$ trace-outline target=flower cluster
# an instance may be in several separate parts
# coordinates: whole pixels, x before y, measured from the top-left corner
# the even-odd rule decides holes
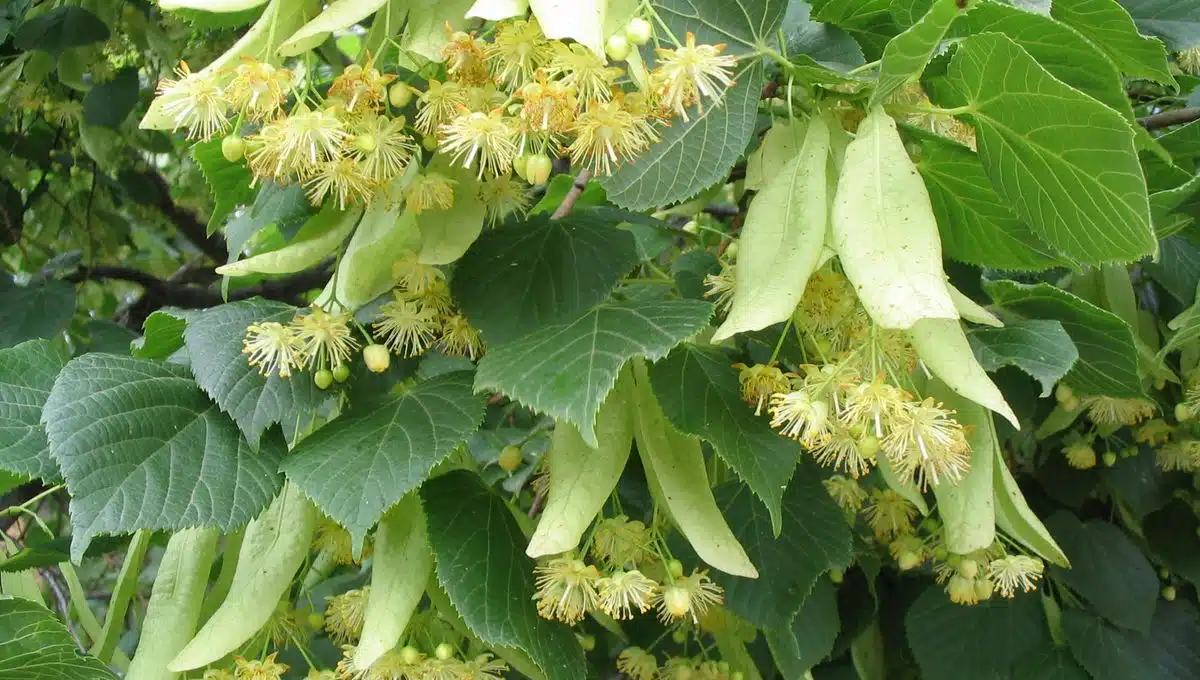
[[[435,646],[433,654],[427,655],[411,644],[387,652],[366,669],[358,669],[354,663],[355,649],[354,645],[342,645],[343,657],[338,664],[335,676],[338,680],[503,680],[508,670],[507,664],[494,658],[491,653],[481,653],[468,660],[459,658],[458,650],[452,644],[444,642]]]
[[[734,670],[729,662],[702,658],[669,657],[660,665],[657,657],[651,652],[639,647],[626,647],[618,656],[616,665],[618,671],[632,680],[652,680],[658,678],[666,680],[684,679],[695,680],[742,680],[744,674],[740,671]]]

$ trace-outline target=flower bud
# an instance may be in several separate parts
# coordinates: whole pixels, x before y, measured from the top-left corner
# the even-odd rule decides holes
[[[323,390],[328,389],[332,384],[334,379],[332,371],[328,369],[322,369],[313,374],[314,383],[319,389]]]
[[[389,88],[388,95],[389,103],[396,108],[402,108],[406,106],[411,102],[413,95],[412,89],[406,83],[395,83]]]
[[[365,347],[363,351],[363,358],[369,370],[376,373],[381,373],[386,371],[390,365],[390,354],[384,345],[376,344],[370,344]]]
[[[605,51],[608,57],[615,61],[623,61],[630,55],[630,44],[625,35],[619,33],[613,35],[608,38],[605,44]]]
[[[436,647],[434,654],[437,659],[442,660],[447,660],[453,658],[455,651],[453,646],[448,643],[443,642]]]
[[[229,135],[222,140],[221,147],[222,154],[225,159],[231,163],[235,163],[239,161],[244,157],[245,151],[245,142],[239,135]]]
[[[332,377],[339,383],[344,383],[349,378],[350,370],[346,364],[339,364],[332,369]]]
[[[544,154],[535,154],[528,157],[525,168],[526,178],[531,184],[543,184],[548,181],[552,168],[552,163],[550,158]]]
[[[639,17],[634,17],[627,25],[625,29],[625,34],[629,42],[639,46],[648,43],[652,36],[652,25],[646,20]]]
[[[519,468],[523,459],[521,448],[515,445],[508,445],[503,448],[498,458],[498,463],[499,467],[507,472],[513,472]]]
[[[405,646],[400,651],[400,660],[406,665],[416,665],[421,659],[421,654],[415,647],[409,646]]]
[[[683,574],[683,564],[678,560],[672,559],[667,562],[667,571],[672,578],[681,578]]]

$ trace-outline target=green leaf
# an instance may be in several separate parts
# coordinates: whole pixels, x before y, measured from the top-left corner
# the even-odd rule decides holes
[[[117,354],[130,354],[132,342],[139,337],[136,332],[123,325],[104,319],[89,319],[85,324],[86,339],[81,341],[78,354],[89,352],[103,352]]]
[[[1195,303],[1173,318],[1167,324],[1168,328],[1174,332],[1159,352],[1158,356],[1162,357],[1200,337],[1200,295]]]
[[[50,454],[48,441],[41,421],[42,409],[59,372],[70,357],[63,348],[54,342],[43,340],[31,340],[12,348],[0,349],[0,468],[17,474],[53,482],[61,477],[58,467]]]
[[[932,5],[920,19],[888,42],[881,58],[878,79],[868,105],[869,109],[882,104],[895,92],[911,81],[918,79],[953,21],[963,12],[967,3],[960,0],[933,0]]]
[[[292,434],[308,427],[317,410],[328,394],[317,388],[308,372],[297,372],[291,378],[265,377],[249,364],[243,351],[242,340],[249,325],[267,320],[287,324],[299,310],[287,304],[255,298],[190,313],[184,336],[196,382],[237,424],[251,446],[256,448],[264,430],[279,422],[290,439]]]
[[[1182,236],[1171,236],[1160,241],[1160,258],[1158,262],[1144,262],[1143,267],[1163,288],[1183,306],[1190,306],[1196,299],[1195,295],[1197,286],[1200,282],[1200,249]]]
[[[1200,16],[1189,0],[1120,0],[1121,5],[1129,12],[1138,28],[1145,33],[1160,37],[1171,51],[1177,52],[1200,46]]]
[[[1161,509],[1146,516],[1142,523],[1145,538],[1151,550],[1157,558],[1161,560],[1165,568],[1191,581],[1194,586],[1200,587],[1200,521],[1187,503],[1181,499],[1175,499]]]
[[[673,425],[682,432],[707,440],[721,457],[765,504],[769,512],[774,533],[779,534],[783,527],[783,496],[802,450],[795,443],[780,436],[770,427],[766,418],[755,416],[753,409],[741,399],[737,373],[726,356],[715,348],[686,344],[676,349],[664,360],[649,367],[651,382],[664,412]]]
[[[1129,121],[1113,110],[1057,80],[1020,47],[1004,35],[990,33],[971,36],[953,57],[948,78],[968,108],[976,130],[979,155],[996,191],[1010,202],[1040,237],[1064,255],[1082,263],[1132,261],[1154,252],[1156,243],[1151,225],[1146,185],[1136,153]]]
[[[716,44],[725,42],[728,54],[742,54],[755,51],[758,45],[771,42],[784,14],[784,3],[767,0],[736,0],[729,2],[722,0],[654,0],[652,4],[656,11],[673,34],[679,37],[690,31],[696,35],[698,43]]]
[[[24,680],[116,680],[117,676],[97,658],[79,653],[69,631],[56,616],[44,606],[20,598],[0,599],[0,677]]]
[[[993,501],[995,510],[996,525],[1009,536],[1047,561],[1065,568],[1070,568],[1071,564],[1048,530],[1026,502],[1018,485],[1008,468],[1003,456],[998,455],[993,457],[994,469],[993,479],[994,489]]]
[[[1048,649],[1040,655],[1031,656],[1025,662],[1019,663],[1013,669],[1012,680],[1090,680],[1090,676],[1076,661],[1068,649],[1061,648]]]
[[[439,265],[451,263],[461,257],[482,232],[487,210],[484,203],[478,196],[479,183],[475,170],[462,167],[445,160],[439,155],[429,167],[455,183],[452,207],[447,210],[433,208],[425,210],[413,217],[420,231],[420,248],[418,258],[422,264]]]
[[[905,616],[905,629],[909,645],[925,680],[959,680],[963,678],[994,679],[1009,678],[1015,665],[1052,644],[1038,595],[1034,594],[1020,594],[1012,600],[995,596],[970,607],[952,603],[941,585],[931,585],[915,601]]]
[[[804,55],[824,66],[840,71],[845,71],[861,65],[865,62],[862,49],[850,34],[836,26],[815,21],[810,18],[811,6],[806,2],[787,2],[787,8],[780,27],[787,49],[787,54],[793,56]]]
[[[890,0],[812,0],[812,18],[818,21],[834,24],[844,29],[857,39],[868,59],[878,59],[890,38],[902,29],[896,25],[892,12],[894,3]]]
[[[1051,9],[1052,16],[1080,31],[1110,56],[1122,72],[1132,77],[1148,79],[1166,85],[1174,85],[1174,80],[1170,74],[1164,46],[1160,41],[1141,35],[1129,14],[1116,0],[1054,0]]]
[[[1082,522],[1072,514],[1060,511],[1046,520],[1046,525],[1071,561],[1072,569],[1051,566],[1052,573],[1084,598],[1097,612],[1115,625],[1144,633],[1149,631],[1159,589],[1158,579],[1153,568],[1139,549],[1120,529],[1104,520],[1095,519]]]
[[[38,338],[53,338],[68,325],[75,310],[75,289],[66,283],[53,280],[24,287],[14,286],[6,276],[0,276],[0,348],[11,347],[27,340]]]
[[[966,147],[939,136],[930,134],[918,134],[922,151],[916,165],[925,183],[937,220],[945,255],[960,262],[1012,271],[1039,271],[1059,265],[1060,261],[1051,250],[992,188],[977,154]]]
[[[179,529],[197,526],[215,526],[227,532],[243,524],[260,512],[282,486],[277,467],[285,449],[281,441],[269,438],[257,453],[252,451],[232,421],[210,402],[184,369],[175,365],[90,352],[67,363],[55,383],[42,414],[53,456],[61,468],[71,495],[72,557],[77,563],[92,538],[103,533],[122,533],[142,529]]]
[[[262,184],[254,196],[253,204],[246,210],[242,211],[225,226],[225,235],[231,262],[239,258],[245,246],[256,233],[273,225],[289,241],[296,239],[301,228],[315,212],[300,184],[283,185],[268,181]],[[210,220],[210,232],[214,228]]]
[[[361,21],[371,15],[384,5],[387,0],[333,0],[318,15],[289,37],[276,50],[282,56],[296,56],[317,47],[334,32],[343,30]]]
[[[1064,379],[1067,384],[1084,395],[1104,395],[1118,397],[1143,397],[1138,370],[1137,353],[1132,330],[1118,317],[1050,284],[1025,285],[1010,281],[996,281],[983,284],[996,305],[1026,318],[1058,320],[1076,345],[1078,358]]]
[[[705,302],[690,300],[661,300],[604,303],[569,322],[546,326],[514,342],[490,348],[479,363],[474,389],[500,392],[532,409],[572,423],[578,427],[583,438],[591,447],[597,445],[593,422],[598,408],[615,383],[618,371],[632,357],[641,356],[653,361],[661,358],[679,343],[693,336],[707,325],[713,307]]]
[[[782,532],[776,537],[767,509],[742,484],[735,482],[723,485],[716,490],[717,501],[736,536],[759,571],[759,577],[754,579],[713,572],[712,576],[725,590],[727,609],[758,627],[787,631],[793,617],[812,591],[819,578],[830,569],[847,569],[852,557],[851,533],[841,511],[824,490],[819,478],[811,466],[801,466],[788,485],[781,507],[783,516]]]
[[[1176,128],[1157,138],[1160,145],[1173,157],[1178,161],[1183,161],[1200,156],[1200,121],[1194,121],[1185,125]]]
[[[176,315],[181,313],[164,310],[159,310],[152,313],[143,324],[143,336],[131,343],[131,352],[134,357],[145,359],[166,359],[184,346],[185,319]]]
[[[255,192],[251,185],[252,175],[245,163],[232,163],[224,158],[221,150],[222,140],[219,138],[196,144],[191,148],[191,154],[204,176],[213,199],[213,208],[207,227],[208,235],[217,232],[227,216],[240,204],[249,203]],[[236,246],[230,242],[230,257],[234,258],[246,240],[242,239]],[[268,184],[258,191],[265,193],[272,184]]]
[[[116,129],[133,109],[138,99],[139,81],[137,68],[128,67],[120,69],[109,81],[94,86],[84,98],[84,119],[90,125],[97,125]]]
[[[615,285],[639,261],[631,232],[619,229],[609,222],[590,215],[585,210],[558,220],[538,216],[488,232],[475,242],[455,267],[452,290],[460,308],[491,345],[503,345],[545,325],[564,321],[603,301]]]
[[[327,514],[349,530],[356,546],[360,546],[366,534],[385,512],[407,492],[421,484],[433,468],[476,431],[483,417],[484,399],[471,393],[471,373],[455,372],[434,377],[397,396],[390,396],[349,410],[299,443],[281,467],[287,476]]]
[[[823,660],[832,652],[841,624],[838,610],[837,591],[829,579],[818,579],[786,628],[764,631],[772,657],[784,678],[801,678],[814,666]]]
[[[1149,635],[1113,627],[1101,618],[1083,610],[1069,609],[1063,612],[1062,624],[1067,643],[1076,658],[1095,680],[1190,680],[1200,676],[1200,658],[1195,649],[1195,641],[1200,638],[1200,621],[1193,603],[1178,600],[1173,602],[1159,601]]]
[[[1055,384],[1064,377],[1080,357],[1076,346],[1059,321],[1052,319],[1023,319],[1010,322],[1003,328],[974,328],[967,334],[970,345],[981,365],[988,371],[995,371],[1005,366],[1015,366],[1037,380],[1043,386],[1042,397],[1049,396]]]
[[[950,31],[953,37],[966,37],[974,34],[989,32],[1003,33],[1023,49],[1054,77],[1112,107],[1131,121],[1133,117],[1133,111],[1122,83],[1120,70],[1110,58],[1077,30],[1046,15],[1036,14],[994,2],[981,2],[960,17]]]
[[[721,107],[706,104],[703,114],[690,112],[691,121],[677,120],[662,132],[662,138],[634,162],[623,165],[600,182],[611,202],[631,210],[643,210],[686,200],[724,178],[746,148],[754,131],[761,89],[765,81],[765,70],[760,60],[750,60],[735,74],[736,84],[725,91]]]
[[[489,645],[520,649],[529,655],[548,680],[575,680],[586,676],[583,653],[570,628],[541,618],[534,603],[534,561],[523,554],[525,538],[504,500],[489,489],[473,473],[457,470],[427,482],[422,490],[429,531],[429,541],[435,555],[438,581],[471,631]]]
[[[80,7],[67,5],[54,8],[24,21],[14,35],[13,46],[19,50],[28,51],[37,50],[49,53],[56,57],[66,49],[108,40],[110,33],[109,28],[101,19],[91,12]]]

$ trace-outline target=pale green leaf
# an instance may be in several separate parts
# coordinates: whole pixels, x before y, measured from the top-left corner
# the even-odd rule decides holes
[[[1168,328],[1174,332],[1159,352],[1159,357],[1163,357],[1169,353],[1182,347],[1200,337],[1200,302],[1187,308],[1168,323]],[[1200,300],[1200,295],[1196,298]]]
[[[1166,85],[1174,85],[1174,80],[1170,73],[1164,45],[1158,40],[1144,36],[1140,33],[1129,13],[1115,0],[1053,0],[1051,8],[1051,16],[1079,30],[1112,58],[1121,71],[1132,77],[1145,78]]]
[[[326,5],[318,15],[289,37],[277,48],[277,53],[286,57],[295,56],[314,48],[319,45],[334,32],[343,30],[359,22],[376,12],[388,0],[335,0]]]
[[[1191,0],[1119,0],[1132,17],[1135,23],[1143,32],[1160,37],[1170,50],[1178,52],[1200,46],[1200,16]]]
[[[14,347],[0,350],[0,469],[21,475],[51,482],[61,477],[58,467],[50,454],[49,445],[41,420],[43,407],[58,374],[69,358],[67,352],[57,344],[47,340],[31,340]]]
[[[960,5],[961,0],[933,0],[932,6],[918,21],[890,40],[885,47],[880,63],[878,79],[867,108],[873,108],[884,103],[894,93],[908,83],[919,78],[952,22],[962,13],[966,6],[965,1]]]
[[[327,203],[319,213],[309,218],[293,240],[279,249],[258,254],[217,267],[215,271],[219,275],[233,277],[255,274],[290,274],[315,266],[334,253],[359,224],[362,211],[356,208],[346,211],[339,210],[333,201]]]
[[[282,485],[277,466],[285,451],[282,440],[267,438],[257,452],[252,451],[233,422],[210,401],[183,368],[175,365],[90,352],[69,362],[58,376],[42,414],[53,457],[59,464],[71,493],[72,560],[79,561],[92,538],[100,534],[129,532],[139,529],[180,529],[197,526],[215,526],[227,532],[243,524],[264,508]]]
[[[948,283],[947,288],[957,310],[963,320],[993,327],[1000,327],[1004,326],[1003,322],[986,308],[965,295],[954,286]]]
[[[976,153],[966,147],[939,136],[920,134],[921,152],[917,167],[923,178],[937,219],[945,255],[960,262],[1012,271],[1039,271],[1059,265],[1060,261],[1051,250],[1017,215],[992,187]]]
[[[480,18],[490,21],[498,21],[512,17],[525,15],[529,8],[529,0],[476,0],[465,15],[469,18]]]
[[[421,238],[418,260],[423,264],[438,265],[451,263],[462,256],[481,233],[486,215],[486,207],[477,192],[479,185],[475,170],[454,166],[435,164],[431,167],[449,179],[455,182],[453,204],[449,210],[428,209],[421,212],[416,218]]]
[[[469,629],[488,645],[520,649],[528,655],[548,680],[577,680],[586,676],[584,655],[569,627],[540,618],[534,603],[534,561],[523,553],[525,538],[505,501],[486,486],[471,472],[457,470],[427,482],[422,488],[431,546],[435,554],[437,579]]]
[[[944,544],[951,553],[966,554],[987,548],[995,539],[994,482],[994,458],[1001,455],[992,414],[983,407],[956,394],[939,380],[933,379],[927,383],[929,394],[957,412],[955,418],[965,429],[970,452],[970,469],[957,484],[941,483],[932,486],[944,532]]]
[[[1083,395],[1104,395],[1118,397],[1142,397],[1143,393],[1138,370],[1138,355],[1132,330],[1117,316],[1049,284],[1026,285],[1010,281],[985,282],[985,289],[998,306],[1026,318],[1058,320],[1076,345],[1078,358],[1064,379],[1066,383]]]
[[[975,126],[980,158],[994,187],[1018,212],[1042,239],[1066,256],[1082,263],[1097,263],[1135,260],[1155,251],[1156,243],[1151,226],[1146,186],[1133,142],[1134,136],[1129,121],[1115,111],[1055,79],[1014,42],[1001,34],[986,33],[970,37],[952,58],[949,78],[968,107]],[[1054,112],[1036,116],[1039,111]]]
[[[690,113],[690,121],[675,120],[670,127],[663,129],[661,139],[634,162],[625,164],[600,182],[611,202],[631,210],[643,210],[688,199],[727,176],[730,169],[744,151],[753,134],[765,71],[760,60],[748,60],[735,75],[736,84],[725,91],[722,106],[706,106],[703,113]]]
[[[453,372],[430,379],[399,395],[386,397],[350,408],[336,419],[300,442],[281,466],[289,480],[295,484],[327,514],[350,531],[356,546],[361,545],[366,534],[387,510],[424,481],[432,468],[475,432],[483,417],[483,397],[471,393],[471,373]]]
[[[929,515],[930,509],[914,479],[902,480],[896,471],[895,466],[887,456],[877,457],[878,469],[887,487],[898,494],[918,509],[922,516]]]
[[[455,267],[452,288],[455,300],[464,314],[492,345],[499,345],[518,338],[544,325],[564,321],[603,301],[621,277],[628,273],[639,260],[631,232],[618,228],[609,220],[577,210],[563,219],[550,220],[545,216],[534,216],[527,221],[503,226],[487,232],[476,241]]]
[[[802,146],[779,172],[769,177],[766,184],[751,202],[740,235],[735,274],[736,285],[726,319],[713,336],[713,342],[719,342],[738,333],[762,329],[789,319],[803,295],[808,280],[818,265],[828,227],[828,170],[830,151],[830,135],[826,119],[814,116],[808,123]]]
[[[63,282],[53,280],[20,288],[12,284],[6,275],[0,275],[0,348],[10,347],[34,338],[54,338],[68,325],[75,310],[76,293],[73,287]]]
[[[813,467],[801,466],[789,483],[782,502],[783,525],[777,537],[774,532],[771,518],[766,509],[741,483],[725,484],[717,489],[717,500],[735,535],[759,569],[757,578],[744,578],[723,574],[713,574],[714,579],[725,588],[726,605],[731,612],[757,626],[777,630],[786,629],[820,577],[831,569],[846,569],[852,558],[851,533],[840,510],[825,491]]]
[[[475,0],[444,0],[440,2],[411,2],[407,24],[403,35],[399,42],[402,50],[410,51],[432,61],[442,62],[441,49],[446,43],[445,27],[448,23],[453,31],[467,27],[466,13]]]
[[[104,665],[99,659],[79,653],[69,632],[56,615],[44,606],[19,598],[7,599],[0,597],[0,677],[15,680],[116,680],[117,676]]]
[[[571,39],[587,47],[603,59],[604,55],[604,42],[607,37],[603,32],[609,0],[528,0],[533,14],[548,39]]]
[[[391,289],[397,280],[394,263],[411,257],[419,248],[419,235],[416,216],[406,211],[401,213],[399,207],[388,209],[386,201],[377,201],[368,208],[350,240],[339,262],[337,271],[316,301],[317,304],[327,305],[334,301],[350,309],[356,309]]]
[[[297,372],[291,378],[265,377],[249,364],[242,350],[247,327],[253,323],[274,322],[286,324],[294,318],[299,310],[286,304],[256,298],[190,313],[184,336],[195,380],[223,411],[231,416],[252,447],[256,448],[263,433],[274,424],[281,424],[289,440],[297,432],[306,430],[315,416],[318,408],[328,395],[314,385],[310,372]]]
[[[920,319],[958,319],[959,315],[947,290],[937,223],[925,186],[910,159],[892,118],[877,107],[860,124],[856,138],[847,148],[832,209],[832,245],[847,276],[853,284],[862,304],[875,323],[884,328],[909,329]]]
[[[988,371],[995,371],[1005,366],[1015,366],[1037,380],[1043,388],[1042,397],[1049,396],[1055,384],[1064,377],[1074,365],[1079,356],[1076,346],[1059,321],[1052,319],[1024,319],[1011,322],[1002,328],[984,328],[972,329],[967,336],[972,349],[983,368]]]
[[[912,326],[909,337],[923,364],[956,393],[1003,416],[1019,431],[1020,426],[1015,415],[1002,394],[976,359],[960,322],[955,319],[921,319]]]
[[[228,13],[239,12],[255,8],[265,3],[268,0],[159,0],[158,4],[160,8],[167,11],[188,9],[216,13]]]
[[[596,446],[598,442],[594,429],[595,414],[616,380],[618,372],[628,359],[639,356],[652,360],[661,359],[676,345],[694,335],[706,326],[711,312],[711,304],[694,300],[658,300],[605,303],[568,322],[544,327],[514,342],[490,348],[479,363],[475,384],[476,390],[490,390],[502,393],[532,409],[575,424],[587,445]]]
[[[731,367],[732,361],[715,348],[686,344],[673,351],[666,359],[650,367],[650,378],[663,412],[675,427],[683,433],[707,440],[721,457],[764,503],[769,511],[774,531],[778,533],[782,529],[783,513],[781,507],[784,491],[792,475],[801,451],[795,443],[780,436],[769,426],[768,419],[754,415],[754,409],[741,399],[736,370]]]
[[[993,461],[995,468],[993,477],[996,526],[1008,536],[1020,543],[1047,561],[1065,568],[1070,568],[1071,564],[1046,527],[1028,505],[1017,483],[1008,469],[1003,456],[993,456]]]

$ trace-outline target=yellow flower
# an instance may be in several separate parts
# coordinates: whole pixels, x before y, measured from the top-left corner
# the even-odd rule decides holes
[[[523,86],[518,92],[523,102],[520,115],[525,131],[549,135],[561,135],[569,132],[576,119],[577,105],[574,88],[559,81],[547,82],[544,73],[539,73],[537,82],[531,82]]]
[[[936,485],[945,480],[955,485],[970,468],[970,451],[961,425],[951,417],[954,412],[945,409],[930,397],[919,403],[911,403],[896,414],[890,431],[880,444],[902,481],[914,480],[922,490],[930,484]]]
[[[836,424],[831,429],[828,437],[814,446],[810,447],[810,451],[817,462],[824,466],[831,466],[836,470],[844,471],[856,479],[868,473],[872,467],[873,459],[868,457],[860,450],[859,443],[848,428]]]
[[[869,428],[877,438],[883,438],[888,434],[895,419],[907,406],[907,395],[898,388],[878,378],[869,383],[860,383],[848,389],[840,416],[850,427],[861,426]]]
[[[1125,426],[1134,425],[1154,414],[1155,407],[1153,403],[1145,399],[1139,398],[1120,398],[1105,396],[1087,396],[1082,398],[1082,404],[1091,420],[1098,425],[1117,426]]]
[[[1018,587],[1024,592],[1029,592],[1037,588],[1037,581],[1043,574],[1044,566],[1041,560],[1024,555],[1008,556],[989,562],[987,573],[989,578],[1003,597],[1013,598]]]
[[[450,33],[448,42],[442,48],[441,55],[446,63],[447,72],[458,82],[468,85],[480,85],[489,81],[489,76],[483,43],[473,35],[460,31]],[[449,23],[446,30],[449,34]]]
[[[844,512],[852,514],[860,510],[867,499],[867,493],[861,487],[855,479],[835,474],[824,480],[823,485],[830,496]]]
[[[83,106],[81,102],[74,100],[58,100],[49,103],[47,112],[50,119],[57,124],[63,126],[74,124],[82,120],[83,114]]]
[[[393,275],[404,292],[419,296],[435,289],[440,284],[445,284],[445,275],[438,267],[421,263],[414,255],[397,261],[393,264],[392,271]]]
[[[350,146],[351,154],[361,166],[363,174],[376,186],[382,186],[403,173],[417,152],[417,146],[410,136],[404,132],[405,121],[404,117],[392,118],[374,115],[364,117],[356,124],[354,142]]]
[[[1194,472],[1200,469],[1200,441],[1192,439],[1184,439],[1164,445],[1156,451],[1156,461],[1164,471],[1173,471]]]
[[[342,644],[357,640],[361,636],[367,602],[370,591],[370,586],[365,586],[360,589],[350,590],[338,595],[327,598],[328,603],[325,614],[325,627],[332,640],[336,643]]]
[[[326,197],[334,198],[340,210],[345,210],[347,203],[360,203],[365,201],[373,191],[374,185],[354,158],[339,157],[318,163],[312,170],[310,178],[305,182],[306,194],[313,205],[320,206]]]
[[[1084,470],[1094,468],[1097,462],[1097,458],[1096,453],[1090,444],[1085,441],[1077,441],[1064,447],[1063,452],[1069,465],[1074,468]]]
[[[950,578],[946,588],[950,600],[956,604],[973,605],[990,598],[993,589],[990,581],[986,579],[973,579],[956,574]]]
[[[247,660],[239,656],[235,656],[235,680],[279,680],[288,669],[288,665],[275,662],[276,652],[262,660]]]
[[[912,520],[918,515],[918,509],[896,492],[890,490],[876,490],[872,493],[870,505],[866,506],[865,517],[875,536],[881,541],[888,540],[902,533],[911,533],[913,529]]]
[[[305,178],[317,171],[324,162],[341,156],[342,145],[349,137],[341,120],[325,110],[302,110],[275,124],[265,126],[254,139],[255,143],[247,156],[252,169],[260,176],[283,178],[293,174]]]
[[[1181,51],[1176,54],[1176,61],[1181,70],[1191,75],[1200,75],[1200,47],[1192,47]]]
[[[720,273],[705,275],[704,284],[707,289],[704,294],[705,297],[716,298],[715,309],[719,313],[728,311],[732,301],[732,297],[736,284],[733,267],[722,261]]]
[[[698,626],[700,617],[704,616],[711,606],[719,606],[724,602],[723,589],[712,581],[705,570],[693,570],[691,575],[676,579],[674,583],[662,586],[658,596],[658,604],[659,618],[664,624],[690,617],[693,624]]]
[[[394,299],[382,305],[380,309],[380,316],[374,324],[375,331],[382,336],[384,342],[392,352],[405,357],[413,357],[421,355],[435,340],[440,329],[439,321],[430,310],[426,308],[418,301],[407,298],[397,291],[394,295]]]
[[[435,208],[441,210],[448,210],[453,206],[454,196],[454,186],[458,182],[436,172],[426,171],[419,174],[408,187],[406,195],[406,207],[416,215],[430,208]]]
[[[583,561],[568,555],[556,558],[535,568],[536,599],[538,612],[543,618],[559,620],[570,625],[578,624],[587,611],[596,607],[598,598],[596,587],[601,576],[595,566],[586,565]]]
[[[464,112],[440,127],[441,139],[440,150],[452,156],[453,161],[470,170],[478,159],[478,176],[482,177],[486,173],[492,176],[507,172],[517,152],[515,131],[497,109],[490,114],[475,112]]]
[[[656,49],[658,65],[654,72],[660,85],[659,95],[664,105],[687,121],[687,108],[697,104],[699,112],[703,114],[702,98],[709,98],[719,105],[724,88],[734,84],[730,70],[736,66],[738,60],[733,56],[721,56],[725,44],[696,46],[694,33],[687,32],[685,45],[675,49]]]
[[[888,545],[889,551],[892,556],[897,562],[900,569],[905,571],[913,569],[921,565],[924,561],[927,554],[925,542],[913,533],[902,533]]]
[[[527,192],[528,185],[515,179],[507,173],[483,180],[478,186],[476,194],[480,201],[485,205],[488,223],[495,225],[501,222],[510,215],[526,211],[531,204]]]
[[[514,88],[531,80],[535,71],[549,63],[554,55],[552,44],[546,39],[538,23],[534,20],[517,19],[500,24],[491,44],[486,45],[484,49],[491,71],[497,82],[506,87]]]
[[[579,115],[571,129],[576,138],[567,149],[574,164],[591,168],[596,175],[610,175],[621,161],[632,159],[646,150],[658,139],[644,117],[636,115],[622,108],[618,102],[595,102]]]
[[[1135,441],[1153,446],[1165,444],[1175,432],[1175,427],[1169,424],[1164,419],[1153,419],[1141,425],[1135,432]]]
[[[618,620],[633,618],[633,610],[643,613],[650,609],[658,591],[658,584],[637,570],[625,571],[618,570],[606,577],[600,579],[597,584],[599,596],[598,605],[601,610]]]
[[[651,653],[639,647],[628,647],[619,654],[616,665],[618,671],[633,680],[654,680],[658,673],[658,665],[657,658]]]
[[[275,610],[264,626],[262,630],[276,647],[281,647],[303,641],[306,637],[305,627],[299,614],[288,599],[284,598],[277,605]]]
[[[158,95],[163,113],[174,119],[175,129],[186,128],[188,139],[208,140],[227,127],[229,103],[214,73],[192,72],[186,62],[182,62],[175,70],[176,79],[163,79],[158,86]]]
[[[492,655],[485,653],[477,656],[471,661],[464,664],[467,668],[466,680],[503,680],[508,667],[506,663],[494,659]]]
[[[487,113],[506,104],[510,95],[497,89],[494,84],[489,82],[481,86],[471,86],[467,88],[467,100],[466,107],[468,111],[475,112]]]
[[[202,676],[202,680],[235,680],[232,672],[224,669],[207,669]]]
[[[345,102],[346,112],[351,113],[377,110],[386,95],[388,84],[397,77],[392,74],[383,74],[372,66],[373,58],[369,57],[365,66],[354,64],[347,66],[333,82],[328,91],[329,97],[341,97]]]
[[[554,56],[545,70],[551,78],[559,78],[564,86],[573,88],[581,100],[585,102],[607,101],[611,96],[611,89],[615,79],[623,73],[623,69],[606,66],[600,56],[581,44],[575,43],[568,44],[558,42],[554,44]]]
[[[438,317],[443,317],[453,315],[454,305],[448,285],[443,278],[438,277],[423,286],[423,290],[419,293],[409,293],[417,299],[428,309]]]
[[[291,377],[293,368],[301,368],[307,361],[303,351],[303,344],[291,328],[276,322],[264,322],[250,325],[243,340],[243,353],[249,355],[248,359],[250,366],[258,366],[261,374],[268,377],[276,373],[283,378]]]
[[[442,328],[442,336],[437,347],[446,355],[466,357],[473,361],[483,353],[484,345],[480,332],[471,325],[463,315],[453,315],[444,320]]]
[[[777,393],[770,398],[771,427],[778,429],[781,435],[799,441],[808,448],[815,448],[823,446],[832,438],[831,426],[835,423],[830,419],[829,403],[823,399],[815,398],[808,389],[803,388],[796,391]]]
[[[853,286],[845,276],[827,267],[814,273],[810,278],[804,290],[804,294],[798,306],[798,314],[804,318],[806,328],[818,332],[827,333],[836,329],[841,325],[844,318],[854,310],[856,297]]]
[[[305,680],[337,680],[337,675],[335,671],[329,670],[319,670],[311,667],[310,670]]]
[[[631,521],[624,514],[604,519],[597,523],[592,538],[592,552],[595,557],[610,565],[618,567],[641,563],[649,557],[650,551],[651,537],[644,523],[636,520]]]
[[[355,562],[351,537],[348,531],[340,525],[327,517],[323,516],[318,522],[313,542],[313,551],[329,554],[337,565],[348,565]]]
[[[425,135],[434,135],[442,125],[458,115],[458,108],[468,105],[468,92],[466,88],[453,81],[444,83],[434,80],[429,80],[426,91],[418,96],[418,112],[415,124],[416,129]]]
[[[755,406],[755,416],[760,415],[763,406],[774,394],[790,390],[790,376],[773,364],[757,364],[753,366],[738,363],[733,366],[739,369],[739,379],[742,399],[749,404]]]
[[[276,115],[287,97],[287,90],[291,83],[293,75],[290,70],[277,68],[267,63],[244,56],[234,71],[234,76],[225,90],[234,110],[243,111],[250,121],[264,121]]]

